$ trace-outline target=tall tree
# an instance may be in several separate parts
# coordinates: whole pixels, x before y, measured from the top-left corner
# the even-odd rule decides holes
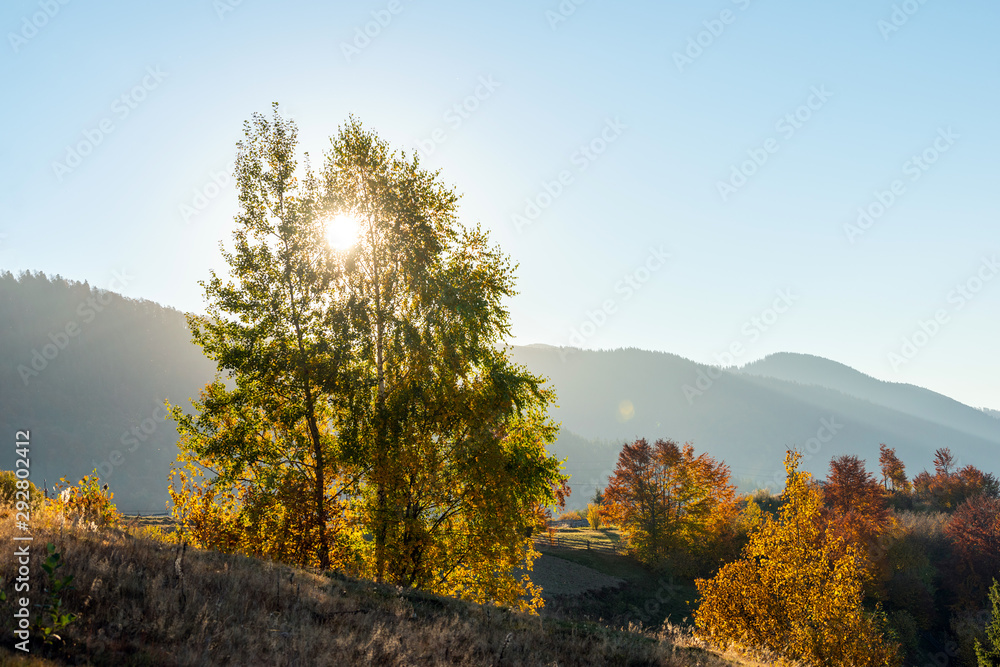
[[[910,490],[910,483],[905,472],[905,466],[895,453],[895,449],[889,447],[883,443],[880,446],[880,454],[879,463],[882,476],[883,485],[885,489],[898,492],[906,492]]]
[[[669,440],[658,440],[651,446],[644,438],[623,446],[616,468],[604,492],[604,514],[620,528],[639,560],[650,563],[658,563],[677,550],[693,550],[714,538],[736,516],[735,487],[731,486],[728,467],[705,454],[695,456],[693,446],[687,443],[682,447]]]
[[[358,221],[360,234],[348,258],[347,281],[356,300],[351,319],[359,342],[353,353],[358,364],[350,406],[351,428],[342,434],[345,448],[360,461],[369,498],[367,518],[374,538],[374,577],[428,588],[452,579],[464,587],[490,570],[497,580],[512,576],[530,551],[535,505],[550,505],[561,500],[566,478],[558,472],[559,463],[544,450],[556,435],[544,412],[554,397],[535,376],[509,362],[502,346],[509,333],[509,315],[503,301],[514,294],[512,266],[481,229],[463,227],[457,220],[457,194],[442,183],[437,173],[422,168],[417,157],[398,153],[352,118],[332,140],[323,173],[325,196],[333,209]]]
[[[299,511],[315,529],[313,543],[319,567],[329,568],[327,486],[335,464],[335,439],[321,436],[320,413],[324,399],[322,386],[341,373],[349,352],[342,282],[343,272],[325,240],[324,205],[316,177],[307,169],[304,180],[298,180],[296,155],[297,129],[293,122],[280,117],[276,104],[271,120],[257,113],[244,127],[244,139],[239,143],[235,167],[240,206],[233,235],[233,250],[221,249],[231,271],[228,281],[215,274],[203,285],[207,302],[207,316],[189,316],[194,340],[235,385],[230,391],[220,381],[208,390],[196,416],[173,409],[183,441],[195,457],[215,464],[213,486],[220,488],[253,484],[256,493],[275,495],[288,483],[289,472],[310,492]]]
[[[559,461],[546,452],[558,429],[546,415],[555,394],[537,377],[509,361],[503,344],[510,332],[505,299],[514,294],[512,265],[479,228],[463,227],[457,219],[457,195],[411,156],[396,152],[353,118],[333,137],[318,178],[307,168],[300,181],[294,168],[295,126],[275,112],[272,122],[255,115],[237,161],[241,206],[235,252],[227,255],[235,281],[227,284],[216,277],[206,285],[210,317],[193,319],[197,340],[237,385],[230,390],[220,381],[208,387],[191,418],[175,410],[187,458],[217,474],[211,481],[196,481],[198,470],[179,470],[176,504],[203,539],[220,539],[236,548],[267,548],[269,554],[302,554],[305,543],[316,545],[319,564],[350,568],[365,576],[477,600],[534,609],[542,600],[525,573],[536,556],[530,537],[546,507],[560,503],[568,491]],[[325,241],[331,223],[347,230],[352,220],[359,233],[334,252]],[[263,540],[262,524],[283,538]],[[310,532],[292,524],[305,513]]]
[[[866,469],[864,461],[851,454],[833,458],[830,464],[830,471],[823,489],[823,500],[828,509],[826,515],[833,528],[845,536],[847,541],[869,549],[875,545],[875,540],[892,526],[884,489]]]

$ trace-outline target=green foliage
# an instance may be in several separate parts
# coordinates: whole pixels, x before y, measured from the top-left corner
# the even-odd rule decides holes
[[[224,253],[231,275],[204,282],[208,316],[189,318],[195,340],[233,383],[215,382],[204,389],[193,416],[174,409],[183,448],[170,488],[182,532],[197,544],[258,554],[306,565],[343,568],[372,578],[488,602],[534,607],[541,601],[524,572],[535,556],[530,537],[548,507],[560,503],[566,492],[560,462],[546,452],[557,431],[546,413],[555,396],[541,380],[509,361],[503,348],[510,316],[503,302],[514,294],[512,265],[480,229],[459,225],[456,194],[411,156],[396,152],[353,118],[333,137],[320,174],[297,170],[297,127],[275,108],[272,119],[257,114],[246,125],[235,166],[241,204],[232,251]],[[356,221],[360,234],[352,248],[334,248],[326,242],[328,226],[345,217]]]
[[[48,555],[42,566],[46,576],[45,587],[46,596],[45,601],[36,606],[40,607],[40,614],[36,624],[36,629],[41,635],[46,644],[51,643],[55,640],[63,641],[58,633],[80,618],[77,614],[67,613],[63,606],[63,596],[66,591],[73,589],[72,582],[74,578],[72,575],[64,577],[58,576],[58,571],[64,564],[53,543],[48,543],[47,548]]]
[[[992,604],[992,613],[991,620],[986,628],[986,637],[982,643],[976,638],[975,643],[975,651],[978,662],[978,667],[1000,667],[1000,585],[995,578],[989,592],[989,599]]]

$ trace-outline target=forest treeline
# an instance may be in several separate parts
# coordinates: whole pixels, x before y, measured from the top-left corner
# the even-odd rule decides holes
[[[176,456],[177,429],[165,418],[164,399],[183,403],[214,376],[215,366],[192,344],[184,313],[147,300],[127,298],[103,288],[37,272],[0,272],[0,429],[8,433],[31,428],[39,445],[32,455],[32,479],[51,489],[60,477],[78,479],[98,468],[101,478],[112,485],[124,511],[163,512],[168,498],[164,478]],[[12,449],[0,449],[0,468],[14,468]]]
[[[985,632],[990,615],[990,590],[1000,578],[1000,484],[993,474],[968,465],[960,467],[948,447],[935,452],[932,471],[925,470],[910,479],[894,449],[881,444],[877,474],[855,455],[832,458],[826,479],[816,480],[799,469],[800,453],[789,450],[785,461],[786,485],[779,497],[766,492],[738,499],[726,465],[686,444],[641,439],[622,447],[614,474],[590,508],[591,519],[617,525],[631,553],[644,563],[674,574],[696,577],[700,598],[695,616],[696,627],[717,643],[761,649],[816,665],[899,665],[904,658],[922,664],[941,653],[971,666],[998,664],[976,655],[998,657]]]

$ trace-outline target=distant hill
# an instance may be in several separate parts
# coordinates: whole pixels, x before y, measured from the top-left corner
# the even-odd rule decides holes
[[[512,359],[551,379],[559,399],[552,416],[563,425],[553,453],[568,459],[566,471],[572,474],[570,508],[582,508],[613,469],[622,442],[639,437],[684,440],[728,463],[743,489],[780,485],[784,478],[782,464],[785,447],[798,446],[806,451],[805,469],[824,475],[832,455],[859,454],[874,470],[881,441],[896,447],[912,475],[929,466],[934,449],[948,445],[960,460],[997,472],[1000,467],[1000,413],[972,408],[925,389],[875,380],[837,362],[806,355],[776,354],[739,369],[724,371],[666,353],[637,350],[584,351],[537,345],[511,348]],[[111,487],[122,511],[163,512],[169,466],[177,454],[174,423],[163,419],[163,399],[185,407],[214,376],[215,367],[192,342],[183,313],[149,301],[130,299],[83,284],[37,274],[10,275],[0,273],[0,431],[12,438],[16,430],[31,429],[32,479],[51,488],[61,475],[74,480],[96,468]],[[12,448],[0,448],[0,469],[13,467]]]
[[[51,490],[61,475],[73,482],[98,467],[114,492],[123,511],[164,512],[168,470],[177,453],[174,422],[164,420],[163,399],[185,406],[214,375],[215,367],[192,342],[183,313],[149,301],[130,299],[83,284],[41,274],[23,274],[19,277],[0,273],[0,432],[12,442],[16,430],[30,429],[31,480]],[[13,468],[13,447],[0,448],[0,469]]]
[[[612,470],[621,442],[639,437],[692,441],[698,449],[726,461],[744,490],[767,485],[778,488],[784,480],[783,457],[786,447],[797,447],[805,452],[804,469],[825,476],[831,457],[855,453],[868,461],[869,469],[876,470],[880,442],[895,447],[912,475],[930,466],[933,450],[948,445],[961,461],[996,471],[1000,465],[1000,420],[934,392],[907,385],[879,382],[838,363],[805,355],[776,355],[777,360],[728,371],[702,365],[672,354],[629,349],[610,351],[584,351],[536,345],[512,348],[512,359],[551,379],[559,398],[553,417],[562,423],[563,433],[553,449],[561,456],[568,456],[567,472],[573,473],[571,507],[581,507]]]
[[[917,417],[988,439],[996,436],[997,424],[992,417],[1000,413],[990,415],[927,389],[906,384],[881,381],[837,362],[811,355],[788,353],[777,353],[742,367],[737,371],[747,375],[773,378],[808,385],[824,387]]]

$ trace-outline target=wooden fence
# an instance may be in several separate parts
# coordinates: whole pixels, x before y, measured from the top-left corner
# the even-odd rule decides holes
[[[557,535],[541,534],[534,537],[536,546],[543,547],[551,547],[582,550],[596,550],[604,553],[617,554],[623,554],[625,551],[622,545],[614,543],[601,542],[583,539],[576,539],[570,540]]]

